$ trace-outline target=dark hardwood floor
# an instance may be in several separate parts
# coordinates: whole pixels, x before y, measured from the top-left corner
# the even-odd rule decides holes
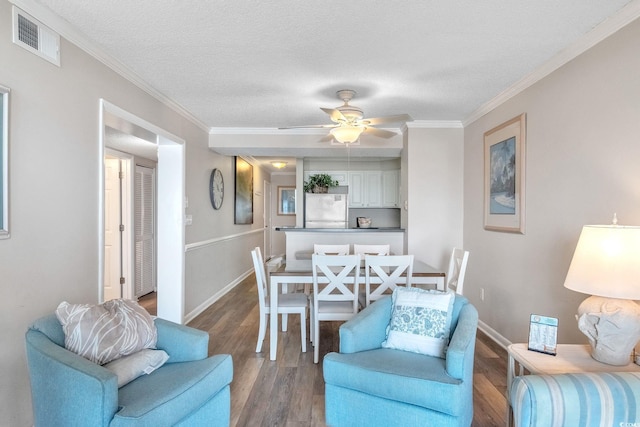
[[[188,324],[193,327],[209,332],[210,336],[209,350],[211,354],[227,353],[233,355],[234,377],[231,387],[231,426],[324,426],[324,384],[321,364],[313,364],[313,348],[308,342],[306,354],[300,351],[299,316],[290,314],[288,332],[280,332],[277,361],[269,361],[269,335],[268,331],[261,353],[255,352],[259,320],[255,277],[251,275],[222,298]],[[505,351],[479,330],[476,347],[474,378],[474,427],[505,426],[506,404],[505,400],[507,359]],[[321,322],[320,358],[330,351],[339,351],[338,328],[342,322]],[[143,301],[150,307],[149,301]]]

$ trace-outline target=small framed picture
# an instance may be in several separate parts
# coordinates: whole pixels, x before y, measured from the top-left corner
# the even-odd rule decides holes
[[[524,235],[525,225],[525,153],[526,115],[522,114],[486,132],[484,138],[484,228],[488,230],[519,233]]]
[[[288,186],[278,186],[278,215],[295,215],[296,199],[296,188]]]
[[[552,355],[556,355],[558,320],[557,318],[549,317],[535,314],[531,314],[529,336],[528,349],[534,351]]]

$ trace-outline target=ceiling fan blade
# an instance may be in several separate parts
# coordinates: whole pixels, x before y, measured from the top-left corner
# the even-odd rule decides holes
[[[389,138],[394,136],[398,134],[395,132],[390,131],[382,129],[380,129],[372,127],[366,127],[364,131],[364,133],[372,135],[383,138]]]
[[[326,124],[324,125],[314,125],[300,126],[296,126],[280,127],[277,129],[289,129],[308,128],[333,128],[339,126],[336,124]]]
[[[347,120],[345,116],[338,110],[336,109],[326,108],[320,107],[321,110],[330,115],[331,120],[336,123],[342,122],[346,122]]]
[[[396,123],[409,121],[413,120],[410,115],[406,114],[401,114],[399,115],[387,116],[383,117],[373,118],[366,118],[362,120],[362,123],[368,125],[376,125],[390,123]]]

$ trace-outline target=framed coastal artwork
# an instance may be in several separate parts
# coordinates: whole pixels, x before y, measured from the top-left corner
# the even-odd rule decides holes
[[[295,215],[295,204],[296,200],[295,193],[296,188],[292,186],[278,186],[278,215]]]
[[[236,156],[234,160],[235,182],[235,197],[234,220],[234,224],[253,224],[253,166],[241,157]]]
[[[525,187],[526,117],[524,113],[484,133],[484,228],[488,230],[525,234]]]

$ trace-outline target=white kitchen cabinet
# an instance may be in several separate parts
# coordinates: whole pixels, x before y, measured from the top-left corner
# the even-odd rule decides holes
[[[399,207],[399,171],[395,170],[389,171],[382,171],[382,207]]]
[[[375,208],[388,207],[395,208],[399,207],[399,170],[387,170],[385,171],[351,171],[347,172],[339,171],[309,171],[304,173],[304,180],[308,180],[310,175],[322,173],[327,173],[341,185],[349,185],[349,208]]]
[[[379,171],[364,171],[365,185],[365,207],[378,207],[382,206],[382,173]]]
[[[349,207],[365,207],[365,188],[364,171],[359,171],[357,172],[350,172],[348,176],[349,182]]]

